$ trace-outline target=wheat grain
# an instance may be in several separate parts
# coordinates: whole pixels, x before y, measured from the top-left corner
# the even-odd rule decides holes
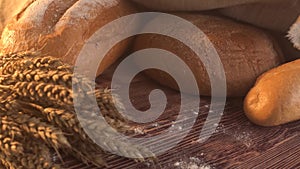
[[[70,138],[68,139],[72,140],[72,145],[73,145],[71,149],[67,149],[66,151],[70,152],[76,158],[82,161],[87,164],[90,163],[91,163],[96,166],[100,167],[105,166],[107,166],[105,159],[106,153],[90,140],[83,141],[78,138],[75,136],[70,136]]]
[[[0,152],[0,160],[3,165],[8,169],[23,169],[23,166],[22,168],[21,163],[11,156],[6,155],[2,152]]]
[[[14,61],[15,62],[25,58],[31,58],[29,57],[33,58],[39,55],[39,52],[33,52],[25,51],[25,52],[9,53],[5,54],[1,53],[0,58],[0,67],[3,67],[3,65],[10,61]]]
[[[20,138],[22,138],[22,134],[20,129],[17,124],[12,121],[9,117],[5,116],[4,117],[0,117],[0,123],[1,127],[0,134],[0,150],[9,155],[12,154],[22,154],[24,153],[24,149],[22,143],[19,142]]]
[[[58,85],[61,85],[70,88],[72,87],[72,74],[64,71],[50,70],[52,71],[45,71],[38,69],[36,70],[17,71],[13,73],[15,74],[5,75],[0,75],[0,84],[5,85],[12,85],[16,83],[17,82],[32,82],[30,81],[36,82],[40,82]]]
[[[122,115],[120,114],[118,110],[115,106],[120,106],[121,108],[121,103],[118,102],[113,99],[118,97],[112,97],[111,91],[107,89],[97,89],[95,92],[95,96],[98,104],[100,108],[103,108],[103,110],[108,110],[101,113],[112,118],[117,119],[121,119]],[[126,122],[126,121],[123,117],[122,120]]]
[[[41,119],[24,114],[21,112],[17,113],[15,113],[10,115],[14,120],[15,122],[19,124],[20,128],[24,131],[29,135],[42,140],[44,141],[49,145],[55,148],[66,147],[70,147],[70,145],[65,136],[64,136],[62,131],[54,126],[46,123],[41,120]]]
[[[13,59],[14,58],[3,59],[5,60],[0,66],[0,74],[5,75],[10,74],[12,74],[17,71],[23,72],[21,71],[32,70],[40,69],[49,70],[60,70],[67,71],[71,72],[72,68],[69,66],[63,63],[60,59],[49,56],[39,57],[34,57],[30,56],[32,57],[21,57]]]
[[[18,82],[14,85],[13,89],[21,100],[35,102],[47,107],[55,105],[55,106],[59,106],[63,107],[68,106],[72,106],[73,104],[72,91],[69,89],[63,86],[37,82]]]
[[[108,154],[101,149],[89,138],[84,129],[91,131],[90,135],[100,142],[102,148],[124,156],[134,156],[142,160],[144,159],[143,154],[150,155],[154,155],[148,150],[122,140],[114,133],[113,128],[119,131],[134,131],[127,123],[128,121],[119,113],[117,108],[123,107],[116,97],[113,97],[111,91],[107,89],[93,89],[94,82],[82,75],[72,75],[73,68],[65,64],[59,59],[49,56],[40,56],[39,54],[25,53],[9,54],[0,57],[0,114],[2,127],[0,133],[0,149],[5,150],[6,154],[0,153],[3,157],[2,162],[5,166],[15,168],[19,165],[28,168],[58,168],[61,166],[55,166],[49,158],[49,151],[48,147],[52,147],[58,150],[61,148],[68,151],[84,161],[94,164],[98,166],[102,166],[106,164],[104,158]],[[81,98],[83,101],[79,103],[80,111],[75,113],[73,99],[76,97]],[[93,107],[89,95],[95,93],[96,99],[98,103],[98,107]],[[20,155],[14,157],[13,153],[19,153]],[[72,89],[77,90],[76,95],[73,93]],[[101,112],[93,113],[99,108]],[[32,138],[36,141],[30,142]],[[44,154],[45,156],[37,155]]]
[[[60,166],[53,163],[52,160],[50,150],[44,143],[38,140],[32,139],[24,141],[27,143],[25,147],[26,154],[19,156],[16,157],[21,161],[21,163],[25,168],[32,169],[50,169],[57,168],[57,169],[61,168]]]

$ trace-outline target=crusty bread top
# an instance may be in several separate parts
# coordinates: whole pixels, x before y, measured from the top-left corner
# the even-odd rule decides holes
[[[69,0],[65,1],[57,0],[36,0],[27,6],[25,10],[17,15],[6,27],[3,32],[1,41],[2,51],[4,53],[32,50],[36,50],[40,51],[44,54],[50,54],[56,57],[61,57],[63,61],[72,64],[74,64],[78,55],[86,40],[100,28],[106,24],[122,16],[130,14],[136,11],[135,7],[127,1],[121,0]],[[102,72],[107,67],[118,57],[122,54],[125,49],[127,44],[125,42],[115,47],[107,54],[108,59],[104,60],[100,67],[98,72]],[[111,30],[110,35],[119,33]]]
[[[13,18],[13,17],[24,9],[32,0],[0,0],[0,36],[1,34],[3,29],[9,20]]]

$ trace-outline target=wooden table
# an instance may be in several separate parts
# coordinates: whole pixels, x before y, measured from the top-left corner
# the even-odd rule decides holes
[[[232,99],[228,99],[226,105],[224,113],[215,133],[204,143],[198,142],[199,134],[208,113],[211,98],[201,97],[200,107],[197,120],[193,128],[189,133],[188,136],[175,147],[164,154],[159,156],[157,163],[145,162],[137,163],[132,160],[112,155],[107,157],[109,168],[113,169],[158,168],[192,169],[227,168],[278,168],[282,169],[295,168],[300,168],[300,121],[276,127],[271,127],[267,128],[257,126],[248,121],[242,109],[243,102],[243,98]],[[161,86],[148,79],[142,75],[138,75],[131,84],[131,101],[136,108],[142,110],[149,108],[148,95],[151,90],[157,88],[164,90],[169,100],[166,110],[162,116],[156,121],[151,124],[145,125],[147,134],[150,135],[159,133],[172,125],[172,120],[175,119],[179,109],[179,93]],[[64,157],[64,166],[70,169],[94,169],[98,167],[89,166],[69,157]],[[105,87],[110,85],[112,70],[102,75],[97,81],[101,86]],[[173,135],[180,134],[180,130]],[[172,138],[165,138],[167,140]]]

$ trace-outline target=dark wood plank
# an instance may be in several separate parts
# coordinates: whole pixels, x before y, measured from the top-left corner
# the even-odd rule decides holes
[[[112,155],[107,157],[108,164],[110,169],[139,168],[187,168],[191,167],[206,168],[287,168],[300,168],[300,138],[299,136],[300,122],[296,122],[276,127],[271,127],[267,128],[257,126],[248,121],[243,112],[242,107],[242,98],[236,99],[228,99],[223,117],[214,134],[205,142],[201,144],[198,140],[199,134],[207,115],[210,103],[210,98],[202,97],[199,112],[197,120],[193,128],[181,143],[164,154],[158,157],[158,162],[154,164],[150,162],[137,163],[132,160]],[[143,110],[149,108],[148,95],[151,90],[158,88],[163,90],[166,94],[169,100],[165,113],[156,121],[151,124],[144,125],[146,133],[150,136],[161,132],[172,125],[172,120],[176,119],[179,108],[179,96],[178,92],[162,87],[141,75],[132,81],[131,92],[131,97],[133,105],[138,109]],[[96,169],[96,167],[86,165],[81,163],[70,157],[64,157],[64,166],[70,169]],[[110,86],[112,70],[103,75],[97,81],[102,87],[106,87]],[[174,132],[174,137],[178,136],[183,131]],[[144,145],[158,144],[158,143],[150,141]],[[166,143],[173,138],[165,138]]]

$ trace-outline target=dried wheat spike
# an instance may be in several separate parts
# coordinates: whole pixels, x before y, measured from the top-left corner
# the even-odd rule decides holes
[[[8,155],[15,154],[24,154],[23,147],[23,145],[19,142],[15,141],[11,138],[7,136],[0,134],[0,150],[4,153]]]
[[[104,118],[100,118],[100,116],[94,113],[90,113],[93,111],[85,110],[81,110],[81,116],[82,120],[80,121],[81,126],[87,130],[90,131],[89,136],[92,136],[95,140],[101,147],[105,147],[108,151],[116,153],[114,154],[119,154],[123,156],[128,156],[126,157],[132,156],[136,157],[142,161],[144,158],[143,154],[154,157],[154,154],[150,151],[137,145],[132,144],[128,142],[121,140],[116,134],[112,127],[108,126]],[[88,118],[83,116],[88,115]]]
[[[21,163],[16,159],[12,156],[9,156],[5,154],[2,152],[0,152],[0,162],[8,169],[24,169],[21,165]]]
[[[30,136],[40,139],[44,141],[49,145],[57,149],[63,147],[70,147],[70,145],[63,133],[60,129],[55,127],[55,126],[48,124],[44,122],[40,119],[32,116],[30,116],[21,112],[17,113],[14,113],[9,116],[13,117],[15,122],[19,124],[20,128]]]
[[[45,143],[35,139],[29,139],[25,140],[26,145],[25,148],[26,153],[23,155],[15,157],[19,159],[17,160],[20,161],[22,166],[29,169],[57,169],[62,168],[58,165],[53,163],[51,156],[50,150]]]
[[[103,146],[108,150],[114,154],[117,154],[126,157],[130,157],[135,158],[140,161],[144,161],[146,156],[149,157],[155,158],[155,155],[150,151],[146,148],[138,145],[129,143],[130,142],[123,141],[119,138],[115,137],[111,135],[109,135],[101,138],[102,143],[101,146]]]
[[[35,114],[40,114],[45,118],[51,123],[56,126],[60,128],[64,131],[69,132],[78,133],[80,137],[85,141],[88,137],[82,128],[77,118],[77,113],[73,110],[68,110],[61,108],[54,108],[52,107],[44,108],[41,106],[37,105],[33,103],[29,103],[21,101],[16,102],[20,105],[14,107],[22,107],[24,112],[26,109],[31,110],[31,112],[39,111]],[[105,119],[110,126],[112,126],[119,131],[130,132],[128,131],[133,131],[133,129],[125,123],[122,122],[117,119],[111,119],[110,117],[106,117]],[[84,111],[84,112],[80,114],[82,119],[81,122],[84,121],[83,124],[88,125],[93,125],[94,121],[97,117],[98,115],[94,113],[91,113],[87,111]],[[105,131],[104,129],[105,125],[101,125],[97,128],[100,132],[101,130]]]
[[[16,61],[26,58],[31,58],[29,57],[33,58],[38,56],[39,54],[39,52],[30,52],[26,51],[26,52],[9,53],[6,54],[0,53],[0,67],[1,67],[5,64],[10,61]]]
[[[52,106],[54,105],[64,107],[73,105],[72,91],[64,86],[48,84],[47,83],[35,82],[18,82],[14,85],[13,90],[15,91],[19,98],[25,101],[30,101],[38,103],[44,106]]]
[[[112,94],[110,90],[106,89],[97,89],[95,92],[95,96],[99,107],[102,107],[108,111],[104,112],[102,112],[106,115],[112,118],[116,119],[116,118],[120,119],[122,116],[119,112],[116,106],[122,107],[122,105],[118,100],[114,100],[114,98],[116,99],[117,97],[112,97]],[[121,120],[127,121],[124,118]]]
[[[1,133],[4,133],[8,135],[13,138],[18,137],[22,137],[21,129],[19,128],[18,124],[17,124],[8,116],[4,116],[0,115],[0,121],[1,129]],[[0,114],[2,114],[1,112],[0,110]]]
[[[27,54],[16,54],[4,56],[0,59],[0,91],[3,91],[5,97],[0,96],[0,110],[5,112],[3,114],[13,118],[15,123],[20,127],[25,139],[32,137],[40,139],[39,143],[43,146],[46,144],[55,148],[63,148],[77,153],[81,159],[100,165],[104,165],[103,157],[106,153],[101,150],[94,153],[100,152],[101,157],[94,159],[90,156],[89,152],[95,151],[95,146],[90,138],[87,136],[82,127],[91,131],[96,131],[93,134],[96,139],[100,139],[101,146],[113,152],[117,152],[124,156],[135,156],[143,160],[142,154],[147,154],[152,155],[151,152],[138,146],[120,140],[113,131],[112,127],[106,125],[105,119],[114,127],[118,129],[129,129],[126,124],[124,119],[115,107],[121,105],[118,100],[114,100],[109,90],[103,89],[96,90],[96,94],[98,105],[105,118],[103,121],[94,121],[101,115],[98,113],[90,113],[98,107],[92,107],[88,96],[91,92],[95,92],[93,88],[93,82],[80,75],[72,76],[72,67],[62,64],[61,60],[48,56],[42,56]],[[39,157],[34,155],[38,153],[27,152],[28,148],[24,148],[25,152],[19,161],[30,169],[34,164],[43,168],[49,167],[48,162],[39,163],[36,161],[45,161]],[[73,106],[73,97],[83,97],[84,101],[79,103],[83,111],[81,113],[83,120],[79,122]],[[72,148],[69,142],[78,136],[78,142],[72,143],[77,149]],[[77,90],[79,94],[75,96],[72,91],[72,87]],[[63,131],[67,131],[74,135],[64,135]],[[25,146],[28,141],[24,141]],[[37,152],[39,150],[31,149]],[[77,145],[82,142],[81,146]]]
[[[72,142],[71,144],[73,145],[71,149],[67,149],[66,151],[73,155],[73,156],[79,160],[80,160],[87,164],[91,163],[92,164],[99,167],[107,166],[107,164],[105,160],[105,157],[108,155],[95,144],[90,140],[86,141],[83,141],[79,139],[75,136],[70,136],[69,139],[73,141]]]
[[[2,117],[0,115],[0,123],[1,127],[0,134],[0,150],[4,152],[4,153],[8,155],[15,154],[23,154],[24,152],[23,144],[18,141],[23,139],[19,139],[23,137],[20,129],[18,126],[13,120],[6,116]]]
[[[39,69],[35,70],[17,71],[13,74],[7,75],[0,75],[0,84],[5,85],[12,85],[18,82],[39,82],[52,84],[66,86],[64,87],[72,88],[72,74],[64,71],[59,71],[55,70],[47,71],[46,72]]]
[[[5,61],[0,67],[0,74],[6,75],[8,74],[12,74],[17,71],[35,70],[37,69],[48,70],[58,70],[71,72],[72,68],[68,65],[63,63],[60,59],[53,57],[49,56],[37,57],[39,56],[31,57],[33,56],[29,57],[21,57],[16,59],[8,58],[10,59],[5,59]]]
[[[76,118],[75,114],[63,109],[51,108],[46,108],[41,112],[44,114],[45,114],[49,122],[53,122],[57,125],[62,128],[68,129],[72,129],[74,131],[78,133],[80,129],[80,127]]]
[[[87,141],[89,137],[87,135],[81,126],[81,124],[78,120],[75,112],[73,110],[72,112],[67,110],[54,108],[46,108],[41,112],[46,115],[49,122],[53,122],[58,126],[66,131],[70,132],[71,129],[74,132],[79,134],[79,137],[83,140]],[[109,125],[120,131],[126,131],[133,130],[131,127],[124,123],[120,121],[115,120],[108,117],[106,120]],[[95,122],[95,117],[90,113],[86,112],[82,117],[81,123],[83,120],[84,122],[82,123],[86,126],[88,125],[90,126],[94,126]],[[106,130],[104,125],[98,125],[97,127],[97,131],[101,131],[105,132]],[[101,132],[97,134],[103,134]]]
[[[104,147],[107,151],[127,157],[138,157],[136,158],[142,161],[144,160],[144,158],[143,154],[147,154],[145,155],[148,156],[155,157],[155,156],[152,152],[147,149],[131,143],[120,139],[115,133],[112,128],[113,127],[107,127],[104,122],[100,122],[98,118],[98,120],[96,124],[94,120],[85,120],[81,122],[81,125],[86,129],[93,132],[90,133],[98,144],[102,147]]]

